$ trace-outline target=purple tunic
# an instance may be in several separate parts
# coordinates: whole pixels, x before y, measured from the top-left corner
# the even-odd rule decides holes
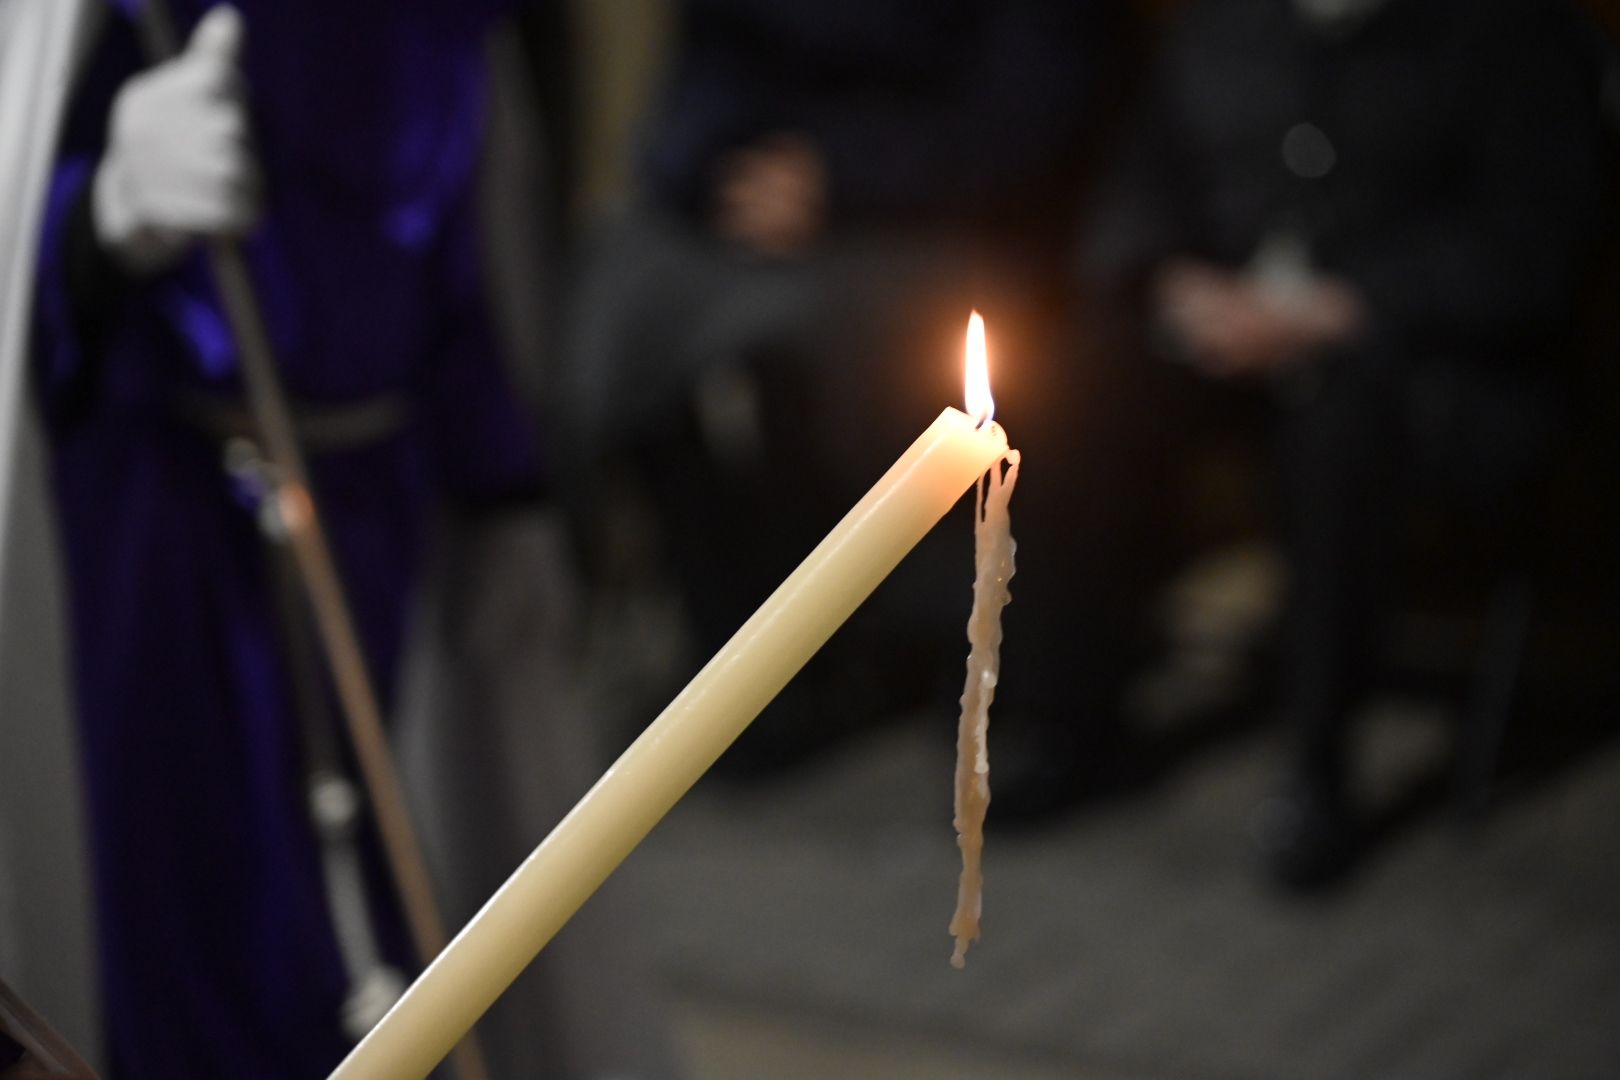
[[[124,1079],[324,1077],[348,1049],[338,1018],[346,982],[325,904],[316,842],[304,811],[303,775],[262,547],[252,516],[221,471],[219,443],[179,417],[186,395],[237,393],[234,350],[201,257],[151,281],[125,283],[92,314],[67,282],[71,234],[101,147],[112,93],[139,65],[130,24],[116,16],[79,92],[57,168],[41,258],[36,359],[54,454],[55,487],[70,580],[77,700],[90,793],[103,979],[112,1075]],[[404,428],[364,446],[313,456],[310,468],[374,675],[385,700],[394,680],[428,515],[441,497],[496,498],[532,489],[537,469],[531,435],[500,375],[483,315],[470,204],[484,94],[483,36],[499,5],[439,0],[399,5],[357,0],[237,0],[247,23],[245,63],[268,212],[247,248],[291,397],[332,406],[393,394],[408,405]],[[409,971],[395,912],[379,911],[386,952]],[[176,20],[188,31],[205,4],[176,0]]]

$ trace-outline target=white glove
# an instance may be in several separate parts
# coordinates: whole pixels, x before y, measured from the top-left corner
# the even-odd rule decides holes
[[[239,235],[252,228],[260,213],[258,167],[250,145],[243,82],[237,63],[243,37],[243,22],[236,8],[223,4],[206,12],[181,55],[130,79],[119,91],[112,108],[107,148],[94,180],[91,209],[96,234],[104,248],[133,273],[152,274],[176,262],[198,236]]]

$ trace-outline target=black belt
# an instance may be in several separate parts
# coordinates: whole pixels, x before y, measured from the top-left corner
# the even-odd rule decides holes
[[[411,417],[411,406],[403,396],[389,394],[344,404],[294,403],[292,420],[301,446],[310,453],[324,453],[364,447],[385,441],[403,429]],[[175,397],[175,413],[186,424],[223,443],[236,439],[257,440],[258,429],[250,409],[242,399],[187,390]]]

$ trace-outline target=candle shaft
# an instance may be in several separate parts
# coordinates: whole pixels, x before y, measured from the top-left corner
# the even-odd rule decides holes
[[[968,488],[1008,451],[1006,435],[993,423],[981,429],[961,411],[947,408],[612,766],[433,962],[387,1015],[331,1075],[330,1080],[422,1080],[584,902]]]

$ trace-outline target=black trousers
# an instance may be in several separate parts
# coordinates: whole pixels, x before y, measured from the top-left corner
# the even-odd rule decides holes
[[[1561,436],[1567,410],[1552,369],[1443,358],[1416,359],[1375,343],[1366,349],[1322,359],[1284,389],[1277,411],[1275,442],[1284,542],[1291,579],[1280,686],[1282,711],[1297,733],[1297,767],[1306,781],[1338,788],[1346,782],[1346,721],[1372,679],[1383,620],[1402,576],[1398,571],[1414,511],[1426,513],[1445,525],[1444,539],[1477,571],[1496,576],[1523,567],[1539,505],[1535,493]]]

